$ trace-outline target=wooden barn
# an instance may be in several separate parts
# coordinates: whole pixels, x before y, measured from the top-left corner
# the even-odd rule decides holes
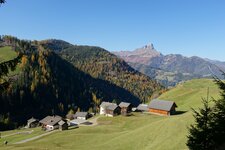
[[[149,112],[152,113],[156,114],[169,116],[175,114],[176,110],[175,108],[177,107],[177,106],[175,102],[171,101],[159,100],[155,99],[151,101],[148,108],[149,108]]]
[[[39,126],[39,120],[32,117],[32,119],[31,117],[28,121],[27,119],[27,127],[30,128],[34,128],[38,126]]]
[[[132,107],[131,103],[123,102],[122,101],[119,105],[119,106],[121,109],[121,115],[128,116],[126,115],[130,115],[128,114],[132,111]]]
[[[105,110],[106,114],[104,115],[111,117],[113,117],[120,114],[121,110],[119,106],[115,104],[113,104],[107,107],[106,108]]]

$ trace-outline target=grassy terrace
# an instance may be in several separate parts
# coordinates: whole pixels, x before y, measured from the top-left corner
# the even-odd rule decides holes
[[[12,47],[7,46],[5,47],[0,47],[0,62],[2,62],[10,60],[16,57],[17,57],[17,53],[10,48]]]
[[[65,149],[100,150],[110,149],[117,150],[125,149],[137,150],[147,150],[151,149],[158,150],[178,150],[187,149],[186,144],[185,146],[187,132],[187,128],[193,121],[192,112],[190,111],[190,107],[196,108],[201,107],[201,97],[206,97],[207,90],[208,86],[210,90],[210,97],[218,98],[219,94],[219,90],[212,80],[202,79],[193,80],[177,86],[177,87],[163,94],[159,99],[167,99],[176,101],[178,108],[177,110],[185,112],[178,115],[168,117],[151,115],[149,114],[134,113],[134,116],[126,117],[120,116],[112,118],[106,117],[102,117],[98,119],[99,125],[90,127],[81,127],[79,128],[61,132],[59,131],[36,140],[21,144],[15,145],[14,142],[34,136],[43,133],[40,128],[34,129],[33,133],[29,135],[17,135],[1,139],[0,149],[16,149],[20,150],[29,149],[60,149],[67,150]],[[3,144],[4,139],[9,141],[9,145],[5,146]],[[9,131],[1,133],[4,135],[18,131]]]
[[[11,47],[7,46],[3,47],[0,47],[0,63],[3,62],[11,60],[17,57],[17,53],[13,50],[12,49]],[[12,72],[10,70],[9,75],[9,76],[13,76],[18,74],[20,70],[19,66],[17,66],[15,70]]]

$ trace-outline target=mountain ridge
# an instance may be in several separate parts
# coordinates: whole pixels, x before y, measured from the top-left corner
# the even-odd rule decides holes
[[[144,64],[146,64],[149,60],[150,59],[152,58],[161,56],[162,54],[155,49],[152,43],[149,44],[144,46],[140,48],[135,49],[134,51],[130,51],[112,52],[113,53],[118,56],[119,56],[125,60],[125,61],[130,62],[140,62]]]
[[[134,68],[143,73],[157,80],[161,83],[166,86],[173,86],[182,81],[183,81],[195,78],[203,78],[207,77],[209,78],[215,76],[221,77],[221,73],[219,70],[220,67],[223,71],[225,68],[225,63],[220,61],[215,61],[208,59],[206,59],[196,56],[187,57],[180,54],[170,54],[164,55],[158,51],[154,48],[153,44],[151,45],[149,49],[146,49],[147,46],[142,47],[132,51],[126,51],[126,55],[125,56],[124,51],[114,52],[113,53],[119,57],[123,59],[130,65]],[[138,50],[139,54],[135,51]],[[147,53],[146,50],[148,50],[149,51]],[[145,55],[147,54],[148,56]],[[158,68],[156,69],[153,68]]]

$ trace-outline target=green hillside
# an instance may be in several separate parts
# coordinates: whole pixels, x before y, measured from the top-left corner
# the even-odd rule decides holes
[[[37,140],[18,145],[8,144],[10,145],[0,147],[3,149],[48,149],[79,149],[86,150],[90,149],[97,150],[111,149],[116,150],[126,149],[137,150],[147,150],[151,149],[158,150],[180,150],[187,149],[185,144],[186,142],[187,128],[193,121],[192,113],[190,107],[196,108],[201,106],[201,97],[206,97],[207,89],[209,86],[209,97],[219,98],[219,90],[212,80],[204,79],[195,79],[197,80],[188,81],[172,89],[160,96],[160,99],[174,100],[178,106],[177,110],[185,112],[178,115],[167,117],[151,115],[148,114],[134,113],[134,116],[128,117],[124,117],[120,116],[112,118],[102,117],[98,119],[99,126],[87,127],[79,127],[81,128],[60,132],[58,131],[52,134]],[[0,144],[5,140],[12,141],[19,141],[18,137],[12,138],[14,137],[2,138]]]
[[[0,63],[6,61],[10,60],[16,57],[17,57],[17,53],[14,51],[13,51],[11,47],[7,46],[5,47],[0,47]]]
[[[207,96],[207,91],[209,87],[209,98],[212,97],[216,99],[218,99],[219,95],[219,93],[217,85],[210,79],[192,79],[194,80],[184,82],[183,84],[179,84],[176,88],[174,88],[160,96],[159,99],[166,99],[175,101],[179,107],[178,106],[178,110],[186,111],[190,111],[191,108],[196,108],[201,107],[202,103],[201,102],[201,98],[206,98]]]

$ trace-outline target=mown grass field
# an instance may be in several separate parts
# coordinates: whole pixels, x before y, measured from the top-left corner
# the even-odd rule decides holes
[[[3,47],[0,47],[0,63],[3,62],[11,60],[17,57],[17,54],[14,50],[13,51],[11,47],[7,46]],[[13,76],[19,73],[20,69],[18,65],[14,71],[10,71],[9,74],[9,76]]]
[[[13,51],[11,47],[7,46],[5,47],[0,47],[0,63],[6,61],[10,60],[16,57],[17,57],[17,53],[14,51]]]
[[[17,130],[2,132],[1,134],[2,138],[0,139],[1,143],[1,147],[4,142],[5,141],[9,141],[7,142],[13,143],[21,141],[26,139],[29,138],[45,133],[44,131],[43,131],[39,128],[35,128],[33,129],[29,129]],[[31,132],[30,134],[27,132]]]
[[[5,146],[2,144],[5,138],[1,139],[0,149],[16,149],[20,150],[29,149],[46,149],[65,150],[69,149],[84,150],[103,150],[107,149],[118,150],[128,150],[126,149],[137,150],[182,150],[187,149],[186,144],[186,137],[188,133],[187,128],[193,122],[193,118],[191,108],[195,108],[201,107],[201,98],[207,96],[207,89],[209,86],[209,95],[215,98],[219,98],[219,90],[212,80],[204,79],[195,79],[197,80],[188,81],[172,89],[160,96],[160,99],[172,100],[176,102],[178,106],[177,110],[183,112],[181,114],[168,117],[162,116],[157,116],[148,114],[134,113],[134,115],[129,117],[118,116],[113,118],[101,117],[98,121],[99,125],[90,127],[79,127],[81,128],[61,132],[59,131],[36,140],[22,144],[16,145],[13,144],[14,137],[13,136],[9,139],[9,145]]]

